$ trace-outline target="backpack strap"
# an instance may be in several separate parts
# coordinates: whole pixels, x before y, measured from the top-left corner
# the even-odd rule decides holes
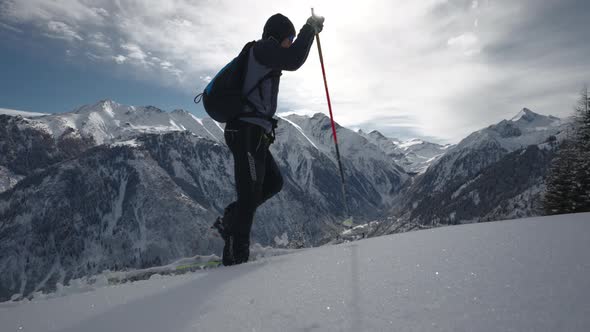
[[[276,71],[272,71],[271,69],[271,71],[258,80],[258,82],[245,94],[244,98],[247,98],[255,89],[259,88],[263,81],[264,81],[267,79],[274,77],[279,77],[283,74],[279,73],[277,75]]]
[[[243,103],[249,107],[253,111],[239,114],[238,116],[239,118],[244,117],[260,117],[268,120],[272,122],[273,118],[270,116],[266,115],[258,110],[258,109],[248,98],[257,88],[262,99],[262,93],[261,84],[266,80],[275,77],[279,77],[283,74],[275,70],[271,70],[266,74],[259,79],[256,83],[243,97]],[[245,75],[247,72],[247,67],[244,73]]]
[[[248,112],[241,113],[237,116],[240,118],[245,117],[256,117],[271,118],[261,113],[258,109],[248,98],[257,88],[260,88],[261,83],[265,80],[271,77],[271,72],[269,72],[260,79],[258,81],[243,97],[242,99],[244,104],[249,107],[252,111]]]

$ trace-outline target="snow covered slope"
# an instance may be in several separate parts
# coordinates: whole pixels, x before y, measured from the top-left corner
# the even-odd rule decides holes
[[[526,147],[530,145],[539,145],[544,143],[552,136],[556,136],[564,133],[569,124],[553,116],[546,116],[535,113],[525,108],[510,120],[505,120],[473,133],[464,139],[456,146],[451,149],[445,156],[435,163],[438,167],[432,171],[437,172],[435,183],[435,190],[440,190],[447,181],[475,174],[482,168],[500,159],[503,155]]]
[[[425,141],[420,139],[411,139],[411,140],[400,142],[397,149],[403,157],[394,160],[397,162],[409,172],[420,173],[425,172],[427,168],[446,153],[453,145],[442,145]]]
[[[25,178],[12,189],[0,194],[0,290],[0,298],[10,297],[14,293],[29,294],[34,291],[54,288],[56,284],[105,270],[145,267],[167,263],[179,257],[220,251],[222,243],[207,231],[218,212],[232,197],[230,173],[233,169],[227,149],[212,141],[184,132],[142,136],[137,147],[101,145],[88,150],[76,157],[48,167]]]
[[[495,220],[509,217],[539,215],[537,209],[544,186],[544,178],[553,156],[553,144],[563,136],[570,123],[551,116],[546,116],[524,109],[511,120],[505,120],[473,133],[450,149],[430,166],[427,171],[409,183],[397,203],[396,213],[418,223],[456,223],[468,221]],[[512,211],[507,206],[512,206],[518,215],[511,215]],[[515,206],[515,200],[519,201],[521,206]]]
[[[53,289],[57,283],[108,269],[142,268],[167,263],[186,255],[221,253],[221,240],[213,240],[207,227],[235,197],[232,159],[229,149],[221,140],[222,128],[210,119],[198,119],[183,111],[168,113],[152,107],[124,106],[111,101],[102,101],[94,105],[82,107],[75,111],[32,119],[0,115],[0,191],[0,253],[0,301],[20,292],[26,296],[35,291]],[[331,147],[322,145],[293,122],[281,118],[277,132],[277,141],[270,147],[284,178],[283,191],[258,209],[252,233],[253,240],[268,246],[278,235],[307,246],[327,243],[338,230],[339,222],[345,218],[338,168]],[[346,174],[351,180],[348,184],[349,203],[356,221],[366,221],[380,216],[391,207],[391,202],[407,177],[395,163],[376,147],[362,148],[366,140],[348,129],[341,128],[342,133],[348,132],[352,137],[345,146],[348,152],[345,162]]]
[[[525,107],[515,116],[510,120],[504,120],[479,131],[473,133],[463,140],[457,145],[456,150],[459,150],[483,145],[493,141],[507,151],[513,151],[526,146],[534,144],[539,144],[546,140],[549,136],[558,134],[565,129],[568,123],[556,117],[550,115],[546,116],[533,112]]]
[[[207,227],[234,197],[231,156],[221,137],[222,127],[210,119],[198,119],[184,111],[165,112],[153,107],[124,106],[108,100],[81,107],[73,112],[45,116],[33,119],[0,115],[0,253],[0,300],[19,292],[27,295],[37,290],[51,289],[56,283],[107,269],[142,268],[170,262],[182,255],[219,253],[220,241],[211,240]],[[344,127],[337,126],[347,185],[348,202],[356,222],[362,223],[383,217],[398,197],[413,221],[422,224],[450,223],[524,216],[529,215],[542,189],[542,178],[551,157],[550,151],[538,147],[510,152],[501,146],[504,138],[514,143],[529,130],[536,143],[555,130],[554,119],[523,111],[518,117],[477,133],[440,157],[424,175],[411,179],[384,149],[370,139]],[[276,142],[270,147],[284,177],[283,192],[259,208],[253,228],[253,240],[267,246],[277,236],[308,246],[326,243],[339,231],[334,225],[345,217],[329,118],[321,113],[310,117],[293,115],[280,118]],[[414,141],[399,146],[408,150],[423,145]],[[401,187],[408,182],[407,190],[399,195]]]
[[[25,177],[54,164],[76,156],[94,145],[94,141],[89,138],[80,137],[76,131],[68,130],[58,137],[53,137],[40,127],[39,123],[34,120],[19,116],[0,114],[0,193],[10,189]]]
[[[381,149],[361,135],[336,123],[336,128],[345,177],[352,195],[356,195],[375,198],[371,201],[381,200],[383,204],[390,205],[392,197],[409,178],[405,171]],[[301,131],[316,149],[336,163],[336,156],[331,127],[330,118],[322,113],[317,113],[311,117],[296,115],[290,115],[283,118]],[[352,210],[363,207],[357,205],[354,199],[349,199],[349,205]]]
[[[176,110],[172,112],[166,112],[155,107],[151,106],[140,107],[123,105],[110,100],[102,100],[95,104],[85,105],[71,112],[54,114],[34,119],[43,125],[47,131],[57,137],[61,135],[64,131],[73,129],[80,132],[84,136],[93,137],[97,144],[110,143],[127,140],[139,134],[150,133],[163,133],[173,131],[189,131],[199,136],[219,141],[223,134],[221,127],[210,118],[200,119],[190,113],[183,110]]]
[[[367,134],[359,129],[359,134],[378,146],[398,164],[404,168],[407,172],[416,173],[424,173],[428,167],[448,151],[454,145],[442,145],[425,141],[424,140],[415,138],[404,141],[394,138],[388,138],[376,130]]]
[[[28,112],[24,111],[14,110],[10,109],[0,108],[0,114],[8,115],[13,116],[20,116],[24,118],[30,118],[48,115],[47,113]]]
[[[449,227],[413,232],[306,250],[293,254],[264,259],[238,266],[168,277],[153,276],[150,280],[100,288],[91,292],[29,302],[6,303],[0,304],[0,322],[7,331],[101,332],[106,331],[148,332],[153,331],[451,331],[590,331],[590,255],[590,214],[579,214]]]

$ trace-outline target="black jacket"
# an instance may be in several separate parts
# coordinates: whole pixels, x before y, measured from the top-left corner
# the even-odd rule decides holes
[[[285,48],[281,47],[280,42],[272,38],[257,41],[251,50],[243,89],[244,94],[251,93],[246,96],[252,106],[257,109],[253,110],[248,106],[243,112],[249,112],[256,111],[262,115],[259,117],[242,117],[240,120],[255,124],[263,127],[269,133],[272,129],[272,123],[264,118],[270,118],[276,113],[281,71],[283,70],[294,71],[298,69],[305,63],[312,45],[315,36],[314,29],[306,23],[301,29],[296,39],[289,48]],[[257,89],[252,90],[256,83],[268,73],[272,76],[261,83]]]
[[[315,36],[313,28],[306,23],[301,29],[296,39],[289,48],[284,48],[279,45],[281,41],[277,41],[273,38],[259,41],[254,45],[254,56],[259,63],[271,69],[280,71],[285,70],[290,71],[294,71],[300,68],[306,60]]]

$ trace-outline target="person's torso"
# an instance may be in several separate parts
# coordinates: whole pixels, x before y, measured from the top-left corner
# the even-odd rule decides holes
[[[267,133],[272,130],[272,123],[264,118],[266,117],[271,118],[276,113],[281,71],[274,70],[259,63],[254,56],[254,47],[252,47],[249,52],[246,74],[242,91],[249,103],[245,108],[243,112],[258,112],[262,116],[254,117],[242,117],[240,120],[259,125],[266,129]],[[272,77],[265,79],[255,88],[257,83],[269,73]]]

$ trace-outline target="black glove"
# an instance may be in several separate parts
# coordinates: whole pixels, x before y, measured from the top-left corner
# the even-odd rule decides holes
[[[306,23],[307,24],[311,26],[314,29],[315,33],[315,34],[319,34],[322,30],[323,29],[323,25],[325,18],[321,16],[319,16],[313,15],[309,17]]]

